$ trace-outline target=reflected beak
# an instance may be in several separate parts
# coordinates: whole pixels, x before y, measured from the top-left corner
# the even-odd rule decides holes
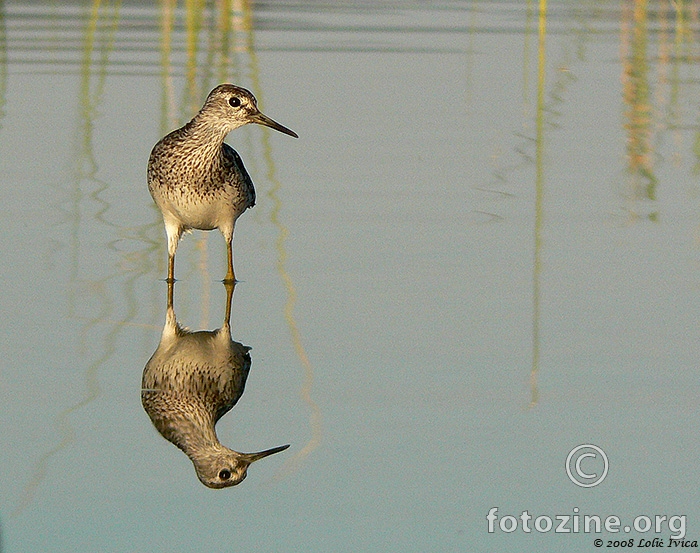
[[[253,453],[249,453],[241,454],[241,458],[249,463],[249,464],[266,457],[285,450],[290,447],[290,444],[285,444],[287,445],[279,446],[274,448],[259,452]]]
[[[251,117],[251,121],[258,124],[263,125],[298,139],[298,135],[293,131],[289,129],[278,123],[272,119],[259,112]]]

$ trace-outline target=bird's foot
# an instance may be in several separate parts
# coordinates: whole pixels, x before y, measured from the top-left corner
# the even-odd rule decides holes
[[[235,285],[237,281],[235,277],[235,274],[231,268],[229,268],[223,281],[224,284],[231,284]]]

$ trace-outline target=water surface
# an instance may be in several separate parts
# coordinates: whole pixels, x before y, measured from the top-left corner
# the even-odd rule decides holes
[[[486,516],[493,507],[503,516],[616,515],[629,527],[638,515],[685,515],[687,539],[700,539],[697,488],[699,249],[699,16],[696,4],[649,2],[531,2],[355,3],[203,3],[183,7],[166,0],[156,8],[128,2],[65,4],[4,2],[0,14],[0,243],[3,316],[0,421],[0,548],[4,551],[474,551],[592,551],[594,539],[662,538],[667,546],[673,532],[567,533],[488,530]],[[232,339],[253,348],[245,395],[217,426],[221,441],[246,452],[291,442],[290,449],[253,465],[245,482],[233,489],[209,490],[199,483],[186,456],[158,435],[140,405],[141,372],[158,344],[166,313],[166,252],[162,221],[146,189],[145,168],[150,149],[162,135],[189,119],[212,87],[229,80],[254,91],[264,112],[300,134],[297,141],[265,129],[246,127],[229,135],[256,184],[258,203],[238,221],[234,247],[238,279],[231,315]],[[224,242],[217,232],[188,234],[178,248],[175,299],[179,322],[194,330],[219,328],[226,306]],[[569,450],[590,442],[606,451],[610,467],[605,481],[584,489],[569,481],[564,466]]]

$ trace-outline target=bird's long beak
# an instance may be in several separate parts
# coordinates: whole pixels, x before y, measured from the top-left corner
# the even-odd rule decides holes
[[[284,126],[278,123],[272,119],[259,112],[257,114],[251,117],[252,122],[266,126],[293,137],[298,139],[298,136],[295,132]]]
[[[248,462],[248,464],[252,463],[263,458],[285,450],[291,445],[286,443],[286,445],[280,446],[274,448],[259,452],[253,453],[249,453],[241,454],[242,459]]]

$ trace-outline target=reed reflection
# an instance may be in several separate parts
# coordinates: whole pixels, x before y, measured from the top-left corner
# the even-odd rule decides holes
[[[230,325],[231,306],[235,284],[226,285],[227,296],[224,320],[221,328],[211,331],[191,331],[180,326],[177,321],[173,306],[174,283],[168,283],[168,295],[166,320],[159,345],[143,371],[141,398],[143,407],[160,434],[179,448],[189,457],[201,482],[211,488],[222,488],[236,485],[245,478],[250,464],[260,459],[287,449],[289,444],[255,453],[240,453],[222,445],[216,434],[215,425],[222,416],[232,409],[242,395],[251,365],[250,348],[232,339]]]
[[[0,0],[0,129],[5,113],[7,82],[7,48],[6,27],[5,4],[4,0]]]
[[[654,124],[654,116],[652,112],[651,83],[649,53],[648,6],[646,0],[634,0],[633,3],[623,2],[621,31],[623,72],[622,77],[624,102],[628,107],[625,113],[626,122],[624,126],[627,133],[628,172],[633,177],[631,193],[634,200],[656,200],[657,180],[653,166],[654,150],[652,137]]]

